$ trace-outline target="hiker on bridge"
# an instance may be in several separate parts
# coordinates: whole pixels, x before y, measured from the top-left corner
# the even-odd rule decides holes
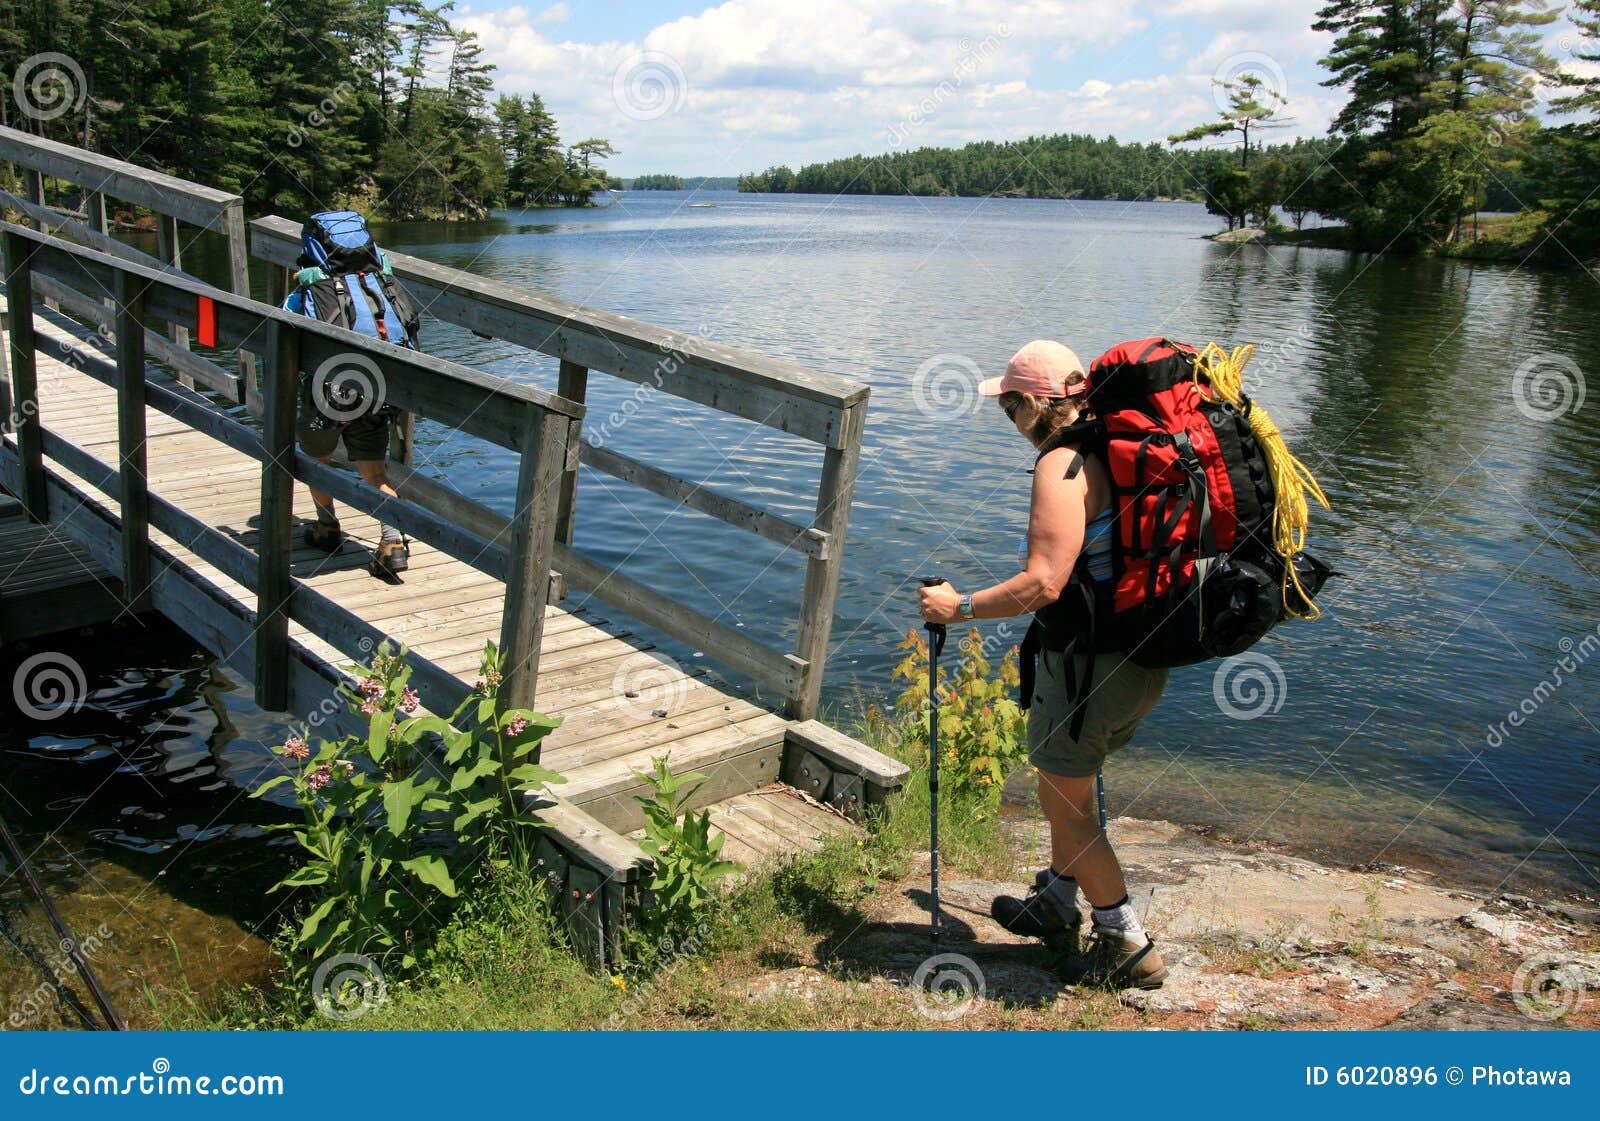
[[[295,287],[285,302],[284,309],[417,350],[420,316],[413,301],[392,273],[386,256],[372,238],[361,215],[350,210],[314,213],[305,223]],[[309,374],[303,372],[296,435],[305,454],[327,464],[341,442],[365,483],[397,498],[386,471],[391,427],[400,412],[386,402],[380,371],[353,354],[347,363],[330,362]],[[341,550],[344,538],[330,495],[309,485],[316,519],[306,526],[306,543],[331,554]],[[398,528],[380,521],[380,538],[373,555],[373,574],[394,583],[408,566],[408,543]]]

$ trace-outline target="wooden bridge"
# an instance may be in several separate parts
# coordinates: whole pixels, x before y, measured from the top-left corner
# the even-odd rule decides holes
[[[267,303],[250,298],[240,199],[55,143],[0,128],[0,157],[26,170],[26,197],[0,193],[34,228],[2,222],[7,375],[0,378],[0,483],[27,517],[0,521],[0,640],[48,632],[46,602],[64,626],[146,610],[162,613],[253,684],[261,707],[291,713],[323,712],[345,662],[367,660],[381,642],[405,646],[417,687],[433,710],[448,711],[471,689],[486,641],[502,646],[506,700],[565,718],[543,745],[543,762],[568,777],[558,797],[540,796],[542,872],[558,880],[578,946],[591,961],[603,961],[629,908],[648,904],[639,879],[640,773],[656,755],[709,776],[697,801],[709,807],[733,857],[751,862],[812,845],[897,787],[906,769],[815,720],[867,401],[866,387],[391,252],[392,266],[431,316],[560,359],[558,392],[553,394],[286,313],[277,308],[298,246],[298,224],[271,216],[252,223],[249,248],[267,269]],[[573,549],[580,463],[803,553],[807,568],[795,648],[776,651]],[[589,374],[609,374],[809,439],[823,448],[814,519],[801,525],[580,439]],[[514,453],[520,468],[511,518],[411,469],[411,424],[397,425],[389,472],[398,500],[294,448],[294,419],[301,372],[332,368],[363,370],[395,406]],[[181,271],[179,219],[227,238],[231,292],[208,285]],[[775,697],[769,706],[712,684],[652,649],[656,632],[692,645]],[[300,544],[296,519],[313,515],[300,483],[313,483],[339,500],[349,545],[332,557]],[[156,212],[163,236],[157,260],[106,235],[106,196]],[[414,540],[403,593],[367,572],[379,515]],[[77,185],[88,222],[70,220],[46,205],[45,176]]]

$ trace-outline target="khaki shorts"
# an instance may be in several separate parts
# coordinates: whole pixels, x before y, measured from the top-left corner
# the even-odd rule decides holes
[[[302,399],[297,417],[296,434],[298,443],[308,456],[320,459],[332,455],[341,441],[351,461],[383,460],[388,456],[390,424],[387,414],[365,415],[342,424],[319,414],[309,402]]]
[[[1038,770],[1063,777],[1080,778],[1095,775],[1108,756],[1128,743],[1142,720],[1160,700],[1168,678],[1168,670],[1142,667],[1122,654],[1097,654],[1094,675],[1080,738],[1074,740],[1070,733],[1072,706],[1068,693],[1063,652],[1046,650],[1039,652],[1034,695],[1028,713],[1029,760]],[[1082,682],[1088,658],[1079,655],[1074,658],[1075,681]]]

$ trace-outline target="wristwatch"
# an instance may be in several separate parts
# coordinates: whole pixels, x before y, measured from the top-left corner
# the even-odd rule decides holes
[[[973,598],[971,594],[965,594],[960,598],[958,609],[958,614],[961,619],[968,620],[975,619],[975,611],[973,603]]]

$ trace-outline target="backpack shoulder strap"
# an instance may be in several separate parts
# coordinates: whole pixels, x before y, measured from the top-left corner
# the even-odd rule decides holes
[[[1104,443],[1104,424],[1098,419],[1076,423],[1065,427],[1057,432],[1038,449],[1034,471],[1042,459],[1051,452],[1065,446],[1076,447],[1077,452],[1065,475],[1067,479],[1075,478],[1082,469],[1084,454],[1093,454]]]

